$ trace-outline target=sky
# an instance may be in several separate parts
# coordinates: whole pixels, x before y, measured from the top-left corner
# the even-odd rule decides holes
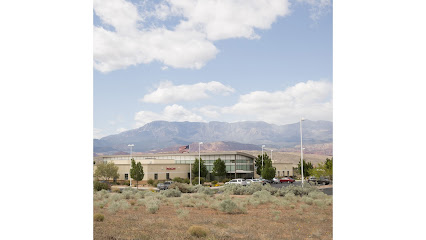
[[[136,128],[156,120],[205,122],[214,121],[234,122],[241,121],[261,121],[281,125],[298,122],[301,117],[311,120],[333,120],[332,78],[332,34],[332,2],[327,0],[194,0],[140,1],[113,0],[109,1],[94,0],[93,37],[94,71],[93,75],[94,137],[98,138]]]

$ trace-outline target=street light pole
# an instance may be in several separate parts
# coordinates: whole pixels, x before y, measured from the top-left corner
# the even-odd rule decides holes
[[[262,169],[263,167],[263,154],[264,156],[263,150],[265,146],[266,145],[262,145]]]
[[[200,147],[202,143],[203,145],[203,142],[199,142],[199,177],[198,181],[199,179],[198,183],[200,186],[200,164],[201,160],[200,153]]]
[[[129,168],[130,166],[129,171],[129,175],[130,183],[130,187],[132,187],[131,180],[130,172],[131,166],[132,152],[132,148],[134,145],[135,144],[130,144],[128,145],[130,148],[130,164]]]
[[[303,117],[301,117],[300,122],[300,130],[301,146],[301,167],[302,183],[302,188],[304,183],[303,167],[304,163],[303,156],[303,150],[302,135],[302,121],[304,121]]]

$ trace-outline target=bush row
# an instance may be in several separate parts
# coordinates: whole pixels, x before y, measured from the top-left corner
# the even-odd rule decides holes
[[[290,193],[296,196],[304,196],[310,193],[314,192],[318,192],[322,193],[316,188],[312,186],[306,186],[302,188],[301,186],[290,186],[286,187],[278,188],[273,187],[268,184],[264,185],[256,183],[253,183],[248,186],[245,186],[234,184],[225,185],[222,189],[221,192],[228,194],[235,195],[252,195],[256,192],[263,191],[267,191],[271,194],[277,196],[284,196]]]

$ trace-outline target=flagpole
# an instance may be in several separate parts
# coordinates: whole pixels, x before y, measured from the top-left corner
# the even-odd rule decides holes
[[[190,162],[190,170],[189,168],[190,172],[190,185],[192,185],[192,172],[191,174],[192,170],[191,165],[191,159]],[[190,145],[189,143],[188,153],[190,153]]]

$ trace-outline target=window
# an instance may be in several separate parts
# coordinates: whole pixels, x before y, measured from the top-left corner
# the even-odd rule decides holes
[[[279,176],[280,175],[280,171],[279,170],[277,175]]]
[[[166,173],[166,179],[169,180],[170,178],[169,173]]]
[[[124,176],[125,180],[128,180],[128,174],[126,172]]]
[[[287,176],[290,176],[289,171],[287,171]]]
[[[154,175],[154,180],[158,180],[158,174],[156,172]]]

